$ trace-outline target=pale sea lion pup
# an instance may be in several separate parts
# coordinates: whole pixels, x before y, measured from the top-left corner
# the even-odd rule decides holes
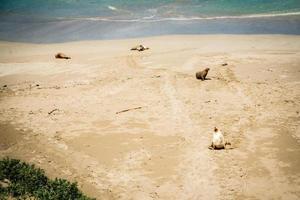
[[[225,139],[223,133],[215,127],[214,130],[214,131],[212,139],[212,143],[210,147],[210,149],[225,149],[226,145],[230,145],[230,143],[225,141]]]
[[[57,53],[55,56],[55,58],[60,59],[71,59],[71,57],[64,55],[66,54],[61,53]]]
[[[197,79],[201,79],[203,82],[205,80],[209,70],[211,69],[207,68],[204,70],[196,73],[196,77]]]

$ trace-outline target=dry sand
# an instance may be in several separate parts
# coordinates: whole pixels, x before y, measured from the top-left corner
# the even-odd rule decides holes
[[[43,168],[50,177],[62,177],[77,182],[84,192],[99,199],[176,199],[180,200],[217,199],[300,199],[300,191],[300,36],[264,35],[248,36],[236,35],[168,36],[126,40],[104,41],[89,41],[58,44],[27,44],[0,42],[0,157],[8,156],[24,160]],[[208,149],[215,125],[221,129],[232,144],[231,149],[214,151]],[[201,81],[195,79],[195,72],[210,67],[208,76],[211,80]],[[128,49],[140,43],[150,46],[150,50],[142,52],[135,52]],[[59,51],[71,56],[72,60],[58,60],[53,57]],[[137,107],[142,108],[116,114],[120,111]]]

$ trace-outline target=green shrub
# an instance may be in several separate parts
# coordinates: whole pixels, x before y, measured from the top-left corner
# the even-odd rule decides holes
[[[10,196],[10,197],[14,197],[19,199],[23,199],[31,197],[35,199],[48,200],[74,200],[72,199],[81,200],[89,200],[93,199],[84,195],[78,188],[76,183],[70,183],[69,181],[62,179],[58,179],[52,180],[45,176],[45,172],[41,169],[37,168],[33,165],[30,165],[19,160],[7,158],[3,158],[5,159],[0,160],[0,181],[3,183],[8,180],[9,184],[5,187],[0,183],[0,199],[5,199]]]

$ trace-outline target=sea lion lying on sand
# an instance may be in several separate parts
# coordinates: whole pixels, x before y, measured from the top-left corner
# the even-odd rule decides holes
[[[66,54],[61,53],[57,53],[55,56],[55,58],[60,59],[71,59],[71,57],[64,55]]]
[[[201,79],[202,81],[206,80],[206,75],[207,77],[208,71],[211,69],[207,68],[204,70],[196,73],[196,77],[197,79]]]
[[[212,139],[212,143],[209,147],[209,149],[217,149],[215,150],[225,149],[226,145],[232,145],[228,142],[225,142],[224,136],[223,136],[222,132],[215,127],[214,130],[214,131]]]
[[[133,50],[142,51],[150,49],[148,48],[150,47],[146,47],[142,45],[138,45],[130,49]]]

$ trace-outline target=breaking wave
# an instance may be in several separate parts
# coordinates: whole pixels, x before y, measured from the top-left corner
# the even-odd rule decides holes
[[[234,16],[223,16],[203,17],[176,17],[160,18],[156,18],[155,15],[143,17],[142,18],[130,19],[119,19],[100,17],[94,17],[74,18],[58,18],[61,20],[72,20],[93,21],[97,21],[118,22],[152,22],[173,21],[187,21],[204,20],[208,20],[229,19],[238,19],[259,18],[267,18],[285,16],[296,16],[300,15],[300,12],[290,12],[288,13],[275,13],[255,14],[246,15]]]

